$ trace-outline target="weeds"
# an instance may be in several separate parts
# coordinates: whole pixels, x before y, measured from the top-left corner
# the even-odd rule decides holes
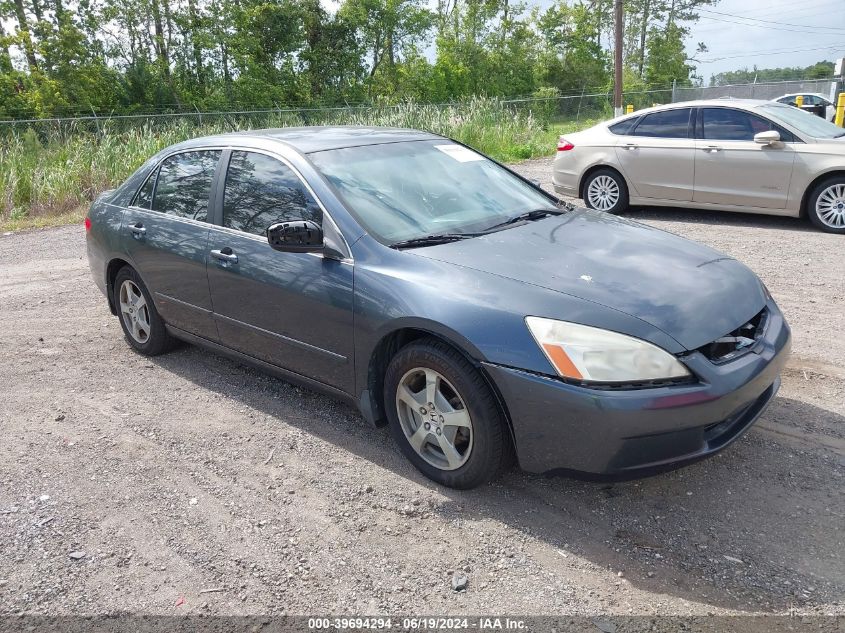
[[[342,124],[401,127],[425,130],[453,138],[474,147],[500,161],[509,162],[552,154],[557,134],[567,131],[567,126],[550,127],[545,112],[534,112],[529,108],[515,110],[494,99],[476,98],[446,106],[423,105],[411,103],[393,106],[323,111],[284,112],[236,119],[220,116],[215,119],[162,121],[151,120],[141,125],[127,128],[114,121],[102,123],[94,130],[73,127],[36,132],[31,129],[0,138],[0,222],[5,226],[42,223],[53,216],[73,217],[100,192],[121,182],[150,156],[162,148],[189,138],[236,130],[303,125],[338,125]]]

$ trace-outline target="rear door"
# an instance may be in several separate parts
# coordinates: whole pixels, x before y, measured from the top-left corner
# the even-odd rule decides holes
[[[774,209],[782,209],[786,206],[795,155],[792,144],[796,139],[787,131],[766,119],[745,110],[723,107],[700,108],[697,130],[695,161],[695,202]],[[754,142],[754,134],[777,129],[784,142],[774,146],[764,146]]]
[[[628,181],[640,197],[668,200],[691,201],[694,179],[694,164],[695,144],[690,128],[692,108],[684,107],[649,113],[643,116],[629,134],[619,139],[616,146],[617,158]]]
[[[217,340],[217,332],[211,310],[211,298],[206,273],[206,256],[209,227],[208,212],[213,180],[221,153],[219,149],[178,153],[166,158],[150,176],[124,215],[123,231],[126,251],[148,289],[162,318],[171,325],[201,337]]]
[[[278,157],[259,152],[233,150],[224,160],[228,165],[219,206],[218,226],[212,227],[208,243],[208,278],[221,342],[248,355],[333,386],[350,393],[353,386],[351,365],[353,350],[352,314],[352,291],[353,269],[351,260],[341,261],[310,253],[286,253],[273,250],[267,241],[266,229],[274,223],[297,219],[311,220],[327,228],[328,219],[309,188],[289,164]]]

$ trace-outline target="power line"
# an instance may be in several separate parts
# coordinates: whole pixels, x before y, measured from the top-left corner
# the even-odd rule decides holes
[[[736,18],[743,20],[790,27],[803,28],[818,30],[833,30],[839,32],[845,32],[845,27],[832,27],[790,23],[767,20],[757,18],[745,17],[727,13],[706,9],[698,9],[698,11],[708,14],[712,14]]]
[[[730,59],[742,58],[773,55],[823,50],[834,50],[839,48],[840,44],[832,44],[827,46],[811,48],[793,49],[779,49],[773,50],[752,52],[747,54],[728,55],[699,60],[702,63],[710,63]]]
[[[778,9],[778,14],[790,13],[797,11],[803,11],[809,8],[816,9],[824,6],[833,5],[837,7],[841,7],[841,0],[819,0],[806,2],[803,0],[789,0],[791,1],[765,5],[767,10]],[[744,17],[750,14],[759,14],[759,9],[752,9],[754,10],[743,11],[732,14],[735,17]],[[785,8],[787,7],[797,7],[793,9]]]
[[[710,20],[718,22],[737,25],[754,28],[760,28],[768,30],[782,31],[796,33],[816,35],[820,35],[818,31],[802,30],[783,27],[771,26],[760,24],[756,24],[745,22],[740,22],[709,16],[699,16],[705,20]],[[822,33],[829,35],[837,35],[840,33],[834,32],[827,33]],[[845,30],[840,34],[845,35]]]

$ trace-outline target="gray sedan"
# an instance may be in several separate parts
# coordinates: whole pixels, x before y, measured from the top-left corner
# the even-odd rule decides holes
[[[164,353],[181,339],[354,403],[373,426],[388,425],[405,455],[426,476],[449,487],[470,488],[493,478],[515,456],[522,468],[532,472],[560,471],[619,476],[638,475],[696,460],[720,450],[742,435],[774,397],[790,343],[791,332],[761,280],[738,261],[698,244],[612,215],[568,206],[506,168],[463,145],[432,134],[408,130],[369,128],[290,128],[202,138],[175,145],[154,156],[117,189],[98,197],[86,218],[88,256],[93,276],[133,348],[146,356]]]

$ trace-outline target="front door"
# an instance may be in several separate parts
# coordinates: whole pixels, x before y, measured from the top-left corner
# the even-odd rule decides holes
[[[275,223],[299,218],[323,224],[322,210],[311,193],[291,167],[276,157],[256,152],[232,151],[224,184],[221,226],[211,227],[208,245],[208,278],[221,342],[246,354],[349,392],[353,391],[351,366],[353,350],[352,315],[352,264],[307,253],[285,253],[273,250],[266,239],[266,228]]]
[[[697,202],[771,209],[784,209],[787,201],[795,154],[791,145],[792,135],[764,118],[743,110],[728,108],[701,108],[695,157],[695,188],[693,200]],[[756,133],[777,130],[785,142],[770,146],[758,144],[753,140]]]
[[[616,155],[628,182],[633,189],[633,194],[641,197],[666,200],[687,201],[692,200],[694,169],[695,142],[690,133],[691,108],[678,108],[645,114],[632,131],[617,142]]]
[[[185,152],[168,157],[150,176],[125,212],[123,225],[125,250],[151,294],[158,311],[166,323],[196,335],[213,340],[217,340],[217,331],[212,315],[211,297],[206,274],[206,257],[209,228],[208,211],[213,179],[221,152],[217,150]]]

